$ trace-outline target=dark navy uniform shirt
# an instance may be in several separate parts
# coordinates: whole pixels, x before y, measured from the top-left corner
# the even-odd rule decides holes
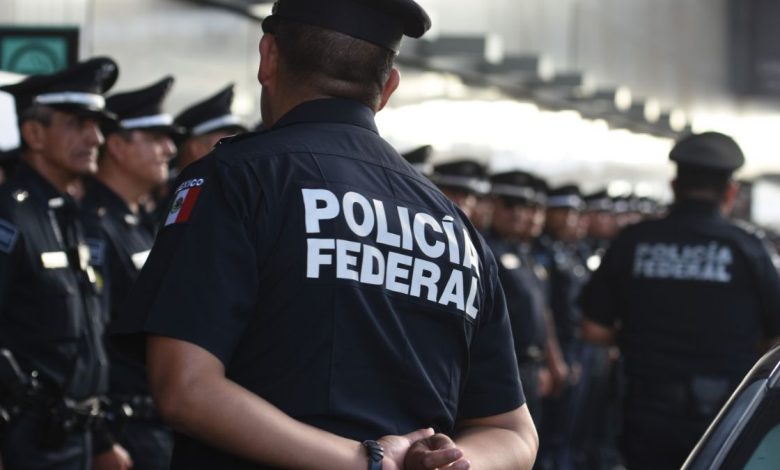
[[[94,268],[102,274],[110,320],[127,300],[132,286],[135,281],[149,254],[154,241],[154,235],[143,222],[142,217],[133,213],[123,199],[97,179],[92,179],[87,182],[87,190],[83,205],[84,218],[91,252],[91,258]],[[110,376],[110,390],[112,395],[149,395],[145,366],[142,363],[118,352],[108,344],[108,350],[111,363]]]
[[[496,233],[488,232],[485,237],[486,241],[497,261],[500,281],[503,287],[512,326],[515,347],[518,364],[541,361],[547,332],[545,311],[547,307],[547,291],[543,281],[547,273],[540,273],[541,265],[536,264],[528,247],[501,239]]]
[[[370,109],[352,100],[330,99],[307,102],[293,109],[268,131],[235,137],[220,144],[210,156],[189,166],[180,178],[174,201],[132,297],[127,313],[143,313],[140,319],[125,314],[117,332],[143,331],[191,342],[211,352],[225,364],[227,377],[276,405],[293,418],[340,435],[359,440],[409,432],[427,425],[451,434],[457,419],[489,416],[514,410],[524,402],[513,351],[509,322],[494,260],[463,214],[378,135]],[[177,435],[173,468],[257,468],[198,442]]]
[[[76,202],[71,197],[61,193],[25,163],[20,163],[16,173],[0,190],[0,310],[0,346],[11,350],[27,373],[36,369],[44,380],[72,398],[81,399],[103,393],[107,385],[107,361],[102,341],[104,323],[98,300],[94,273],[89,265],[89,250],[84,240]]]
[[[608,327],[620,324],[621,335],[619,339],[628,377],[682,379],[697,375],[723,376],[739,381],[756,359],[760,340],[780,336],[780,281],[764,246],[760,240],[722,217],[715,205],[695,202],[679,203],[666,218],[642,223],[626,228],[613,243],[591,281],[584,290],[580,301],[585,314],[593,321]]]
[[[577,300],[583,286],[589,278],[589,272],[584,262],[577,252],[577,245],[554,239],[549,235],[544,235],[535,246],[538,261],[547,268],[550,275],[550,285],[549,302],[555,321],[557,338],[562,349],[566,355],[567,350],[578,342],[581,313]]]

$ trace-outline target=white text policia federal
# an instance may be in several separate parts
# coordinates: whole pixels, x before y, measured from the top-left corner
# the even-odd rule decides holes
[[[479,257],[466,229],[456,227],[453,216],[445,215],[439,220],[424,212],[412,213],[407,207],[396,206],[388,210],[382,201],[368,198],[354,191],[346,192],[340,200],[330,189],[301,189],[305,210],[306,234],[322,234],[323,225],[329,221],[346,225],[354,236],[364,239],[369,238],[375,243],[359,243],[351,239],[307,237],[307,279],[320,279],[322,267],[335,267],[335,277],[371,285],[383,285],[387,290],[427,300],[445,306],[453,305],[473,319],[479,311],[478,280],[480,274]],[[394,233],[389,229],[388,216],[392,216],[400,229],[399,233]],[[411,256],[417,247],[425,258]],[[386,254],[379,249],[380,245],[397,250],[387,250]],[[336,230],[324,230],[332,234]]]

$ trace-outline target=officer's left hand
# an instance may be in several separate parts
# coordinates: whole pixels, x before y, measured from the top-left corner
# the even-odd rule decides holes
[[[432,470],[440,468],[445,468],[455,470],[466,470],[470,469],[470,461],[463,459],[463,453],[448,436],[441,434],[436,434],[432,436],[413,443],[406,455],[403,467],[407,470]]]
[[[93,470],[126,470],[132,468],[133,464],[129,455],[125,449],[118,444],[114,444],[111,449],[103,453],[96,455],[93,460]]]

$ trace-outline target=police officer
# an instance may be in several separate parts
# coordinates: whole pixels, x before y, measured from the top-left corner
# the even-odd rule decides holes
[[[100,412],[99,397],[107,390],[108,364],[102,341],[104,325],[99,302],[95,273],[89,265],[89,250],[85,244],[76,201],[68,194],[69,188],[81,178],[96,171],[98,149],[103,140],[99,125],[109,119],[102,94],[114,84],[118,73],[117,65],[109,58],[94,58],[55,74],[32,76],[17,84],[2,89],[15,97],[22,141],[21,160],[15,174],[0,190],[0,293],[0,345],[13,353],[25,375],[36,375],[37,387],[28,386],[23,397],[7,397],[18,409],[12,418],[2,442],[2,457],[6,468],[91,469],[93,451],[97,468],[126,468],[130,463],[125,452],[102,433],[95,434],[101,438],[93,442],[93,430]]]
[[[414,167],[418,171],[425,176],[429,176],[432,171],[432,164],[430,163],[430,159],[433,154],[433,146],[429,145],[424,145],[415,148],[407,152],[402,153],[402,157]]]
[[[154,228],[144,223],[144,203],[155,188],[167,180],[169,160],[176,151],[171,137],[179,132],[179,128],[173,125],[173,117],[163,111],[163,102],[172,87],[173,78],[166,77],[152,85],[136,90],[115,94],[107,99],[107,108],[118,116],[118,124],[108,130],[96,178],[89,180],[84,205],[88,227],[94,236],[90,243],[93,254],[93,265],[102,272],[107,289],[108,310],[112,317],[127,299],[131,287],[146,260],[154,240]],[[130,408],[131,414],[124,422],[117,422],[114,428],[115,435],[132,457],[135,467],[152,470],[168,468],[173,442],[169,429],[162,424],[153,404],[143,364],[119,353],[109,345],[108,350],[111,363],[109,394],[113,408],[120,414],[125,406]]]
[[[187,165],[207,155],[220,139],[248,131],[240,117],[232,113],[231,109],[234,97],[234,84],[229,84],[217,93],[182,110],[175,118],[175,123],[185,129],[185,137],[179,145],[174,172],[176,177]]]
[[[189,166],[182,174],[171,209],[137,284],[128,312],[139,314],[118,331],[145,330],[150,383],[164,417],[178,430],[172,468],[305,468],[371,469],[467,468],[529,468],[535,455],[535,431],[524,403],[513,352],[511,334],[494,263],[478,235],[450,201],[378,136],[374,119],[400,81],[392,62],[403,34],[419,38],[431,24],[425,12],[411,0],[352,1],[280,0],[263,24],[260,71],[264,131],[223,140],[209,156]]]
[[[490,179],[495,208],[491,227],[485,238],[499,265],[499,274],[506,298],[512,326],[516,357],[528,405],[535,422],[541,422],[541,397],[545,383],[539,379],[547,376],[547,366],[556,373],[556,381],[563,374],[560,353],[554,338],[554,331],[548,305],[547,272],[535,260],[532,251],[534,220],[538,207],[545,197],[540,191],[539,179],[525,171],[514,170],[492,175]]]
[[[457,159],[451,161],[440,163],[434,166],[433,171],[430,178],[445,195],[456,204],[473,223],[477,212],[478,196],[486,193],[489,186],[487,168],[475,160],[467,159]]]
[[[627,381],[622,448],[629,468],[679,468],[718,410],[757,358],[762,342],[780,336],[780,281],[761,241],[724,218],[738,189],[730,177],[744,162],[743,154],[733,139],[721,133],[708,132],[688,136],[678,141],[669,156],[677,165],[677,175],[673,184],[675,203],[669,215],[660,220],[645,222],[626,228],[611,245],[601,266],[583,292],[581,302],[584,311],[583,334],[585,339],[605,343],[614,341],[618,332]]]
[[[578,228],[584,203],[577,185],[567,184],[548,190],[544,235],[539,238],[537,257],[550,274],[549,300],[561,352],[571,373],[569,383],[564,385],[558,395],[546,398],[543,403],[543,421],[540,454],[546,468],[573,468],[572,453],[577,451],[580,443],[574,436],[579,425],[584,408],[583,399],[587,382],[580,379],[582,347],[579,334],[581,314],[576,300],[589,274],[578,251]]]
[[[206,155],[216,144],[220,139],[248,131],[240,117],[232,113],[231,109],[234,97],[234,84],[229,84],[217,93],[182,110],[174,119],[176,125],[182,129],[183,133],[174,135],[177,146],[177,155],[171,162],[169,178],[166,184],[157,187],[154,194],[155,216],[158,222],[165,217],[166,213],[170,206],[175,186],[176,178],[184,167]]]

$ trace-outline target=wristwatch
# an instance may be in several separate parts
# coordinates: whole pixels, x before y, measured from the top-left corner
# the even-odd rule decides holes
[[[382,470],[382,462],[384,454],[384,450],[382,446],[377,441],[373,440],[366,440],[361,443],[366,448],[368,455],[368,470]]]

